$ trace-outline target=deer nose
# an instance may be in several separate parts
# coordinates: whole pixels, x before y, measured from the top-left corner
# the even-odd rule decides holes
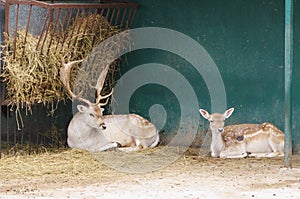
[[[101,122],[99,126],[103,129],[105,130],[106,128],[105,123],[103,121],[102,124]]]
[[[221,134],[224,130],[223,128],[218,128],[218,130]]]

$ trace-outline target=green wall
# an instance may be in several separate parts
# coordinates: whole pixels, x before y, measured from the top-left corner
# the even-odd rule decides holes
[[[293,102],[293,108],[292,115],[293,113],[292,127],[293,145],[295,150],[300,151],[300,130],[299,132],[300,126],[299,120],[300,116],[300,1],[296,0],[294,4],[294,57],[294,61],[293,80],[293,84],[292,88],[293,96],[292,98]]]
[[[227,108],[235,106],[235,113],[227,120],[227,124],[242,123],[261,123],[267,121],[274,123],[283,130],[284,126],[284,0],[185,0],[135,0],[140,6],[136,14],[134,27],[159,27],[172,29],[180,32],[190,37],[200,44],[208,53],[214,61],[220,72],[225,86],[227,99]],[[180,56],[164,51],[152,49],[144,49],[127,54],[128,64],[122,68],[122,74],[139,65],[147,63],[162,63],[175,69],[187,79],[197,95],[199,108],[204,108],[211,112],[211,101],[207,86],[201,75],[195,70],[193,66]],[[167,114],[166,124],[163,128],[169,136],[177,132],[180,113],[180,103],[168,88],[154,84],[141,87],[132,95],[130,102],[130,110],[141,114],[149,118],[148,108],[155,104],[162,104]],[[293,123],[292,130],[294,151],[300,151],[300,140],[299,125],[300,108],[299,104],[300,98],[299,92],[300,88],[300,71],[299,67],[300,61],[300,1],[296,0],[295,5],[294,47],[293,102]],[[199,126],[191,127],[203,132],[209,124],[199,115],[195,116],[191,119],[197,120]],[[216,111],[224,112],[224,108]]]

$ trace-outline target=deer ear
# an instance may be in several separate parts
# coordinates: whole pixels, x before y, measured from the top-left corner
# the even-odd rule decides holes
[[[79,112],[85,112],[87,109],[87,107],[83,105],[77,105],[77,108]]]
[[[207,111],[203,109],[199,109],[200,114],[206,119],[208,119],[210,115]]]
[[[229,108],[231,109],[226,110],[223,115],[224,115],[224,116],[226,119],[230,117],[232,114],[234,110],[234,108]]]

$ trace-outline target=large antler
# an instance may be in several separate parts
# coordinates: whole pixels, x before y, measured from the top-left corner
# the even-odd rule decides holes
[[[79,60],[66,63],[64,62],[64,58],[62,58],[62,65],[63,65],[60,70],[60,76],[61,80],[69,94],[72,98],[75,98],[89,105],[98,105],[103,106],[107,104],[108,102],[108,97],[112,95],[113,91],[113,88],[112,90],[108,95],[102,96],[100,94],[104,84],[107,73],[108,73],[109,65],[104,68],[104,69],[99,76],[97,80],[96,86],[89,86],[96,89],[96,102],[94,103],[92,103],[88,100],[81,97],[80,98],[80,94],[78,95],[74,94],[71,89],[70,84],[70,75],[72,66],[76,63],[82,62],[84,60]],[[100,103],[101,98],[102,99],[106,99],[107,98],[106,102],[104,103]]]
[[[91,88],[95,88],[96,90],[96,99],[95,103],[101,105],[99,106],[103,106],[107,104],[108,102],[108,97],[112,95],[113,91],[113,88],[110,93],[104,96],[101,96],[101,93],[105,80],[106,77],[109,69],[109,65],[108,65],[103,69],[105,70],[102,70],[97,80],[97,82],[95,86],[90,85]],[[107,99],[105,103],[100,103],[101,98],[102,99]]]
[[[82,62],[84,60],[79,60],[66,63],[64,62],[64,58],[62,58],[62,67],[60,69],[60,78],[67,91],[72,98],[75,98],[89,105],[93,104],[88,100],[81,97],[80,96],[73,93],[70,86],[70,75],[72,66],[76,63]]]

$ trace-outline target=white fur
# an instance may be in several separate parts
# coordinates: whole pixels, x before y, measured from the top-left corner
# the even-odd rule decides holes
[[[153,147],[157,146],[159,139],[158,131],[154,125],[145,119],[140,116],[135,114],[121,115],[111,115],[101,116],[98,118],[91,118],[89,115],[91,111],[91,107],[86,107],[86,109],[80,111],[74,116],[69,125],[68,130],[68,145],[73,148],[85,149],[92,152],[103,151],[112,148],[117,148],[119,144],[122,147],[129,147],[126,151],[131,151],[138,150],[141,148]]]

